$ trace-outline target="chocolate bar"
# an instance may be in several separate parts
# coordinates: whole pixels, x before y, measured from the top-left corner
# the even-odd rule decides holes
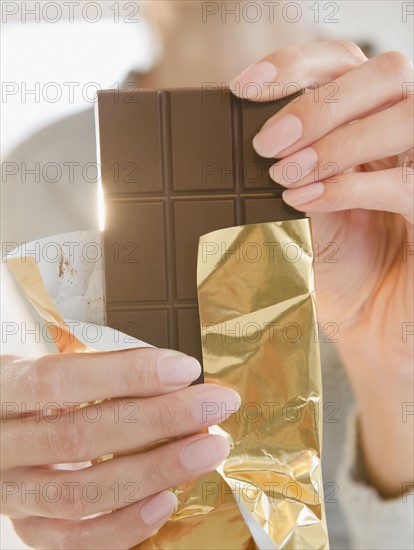
[[[282,188],[270,179],[268,169],[276,160],[259,158],[252,146],[252,139],[266,121],[298,94],[267,103],[255,103],[237,98],[227,89],[209,85],[199,89],[142,90],[133,92],[117,92],[110,90],[101,92],[98,101],[99,151],[106,216],[104,236],[104,251],[107,325],[159,347],[176,349],[201,359],[200,329],[197,300],[196,272],[198,243],[200,235],[231,226],[301,218],[305,215],[287,206],[281,198]]]

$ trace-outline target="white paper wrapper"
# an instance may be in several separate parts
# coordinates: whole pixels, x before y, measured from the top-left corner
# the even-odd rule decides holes
[[[60,314],[65,320],[70,319],[79,321],[103,324],[105,319],[104,310],[103,265],[101,235],[100,231],[82,231],[57,235],[23,244],[7,255],[6,259],[11,258],[18,258],[33,257],[37,264],[44,283]]]

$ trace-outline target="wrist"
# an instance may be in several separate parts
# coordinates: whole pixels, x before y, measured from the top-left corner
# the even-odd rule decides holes
[[[382,379],[378,384],[372,380],[370,386],[363,384],[359,385],[355,390],[359,413],[359,425],[360,441],[367,481],[376,488],[385,497],[393,497],[403,493],[408,484],[414,480],[414,448],[412,435],[413,417],[412,409],[413,399],[413,390],[411,385],[405,387],[396,384],[387,386]]]

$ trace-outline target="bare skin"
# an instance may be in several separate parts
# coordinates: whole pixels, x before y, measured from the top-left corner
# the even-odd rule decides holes
[[[368,60],[355,44],[345,41],[316,43],[303,48],[279,50],[263,59],[267,73],[274,68],[278,71],[263,88],[258,101],[279,97],[283,84],[294,81],[306,88],[318,82],[318,89],[309,90],[297,101],[291,103],[266,123],[252,143],[260,155],[282,159],[270,171],[272,178],[287,188],[283,195],[286,202],[311,216],[315,241],[319,243],[320,254],[316,266],[319,313],[321,323],[335,322],[339,328],[337,345],[355,392],[359,408],[360,428],[368,478],[384,496],[394,496],[404,491],[413,480],[414,459],[412,425],[404,416],[414,396],[413,350],[413,96],[404,92],[404,84],[413,80],[413,64],[399,52],[389,52]],[[249,94],[248,82],[261,76],[256,67],[237,78],[232,85],[239,95]],[[337,263],[325,262],[324,258],[334,250],[328,243],[335,243]],[[336,102],[328,102],[334,89]]]
[[[44,549],[129,548],[144,540],[165,523],[177,504],[176,496],[167,489],[177,484],[194,478],[215,468],[229,453],[229,445],[223,437],[199,432],[223,420],[236,409],[240,398],[235,391],[210,384],[186,387],[200,375],[201,367],[196,360],[178,352],[151,348],[117,352],[51,355],[32,360],[3,356],[0,370],[2,387],[1,479],[2,485],[2,513],[11,517],[18,535],[31,547]],[[109,453],[125,453],[152,445],[158,441],[178,437],[177,441],[143,452],[91,465],[91,460]],[[206,416],[203,406],[205,402],[218,403],[219,417]],[[114,396],[109,400],[79,410],[77,404],[103,399],[108,395]],[[111,514],[81,521],[84,517],[104,512]],[[62,464],[57,470],[53,464]]]

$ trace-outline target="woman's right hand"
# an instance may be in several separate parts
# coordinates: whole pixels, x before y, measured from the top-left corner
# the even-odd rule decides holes
[[[127,549],[146,539],[166,522],[176,506],[176,498],[169,488],[212,470],[228,455],[229,447],[224,437],[198,432],[224,420],[239,407],[240,399],[235,391],[211,383],[186,387],[200,375],[200,365],[195,359],[178,352],[153,348],[140,349],[101,353],[49,355],[33,360],[3,355],[1,367],[2,403],[2,448],[1,453],[2,513],[11,517],[17,533],[28,546],[45,549]],[[120,457],[85,467],[84,463],[109,453],[122,453],[150,445],[164,438],[181,438],[165,445],[134,455]],[[79,404],[108,398],[112,399],[78,409]],[[104,512],[111,513],[88,519],[80,518]]]

